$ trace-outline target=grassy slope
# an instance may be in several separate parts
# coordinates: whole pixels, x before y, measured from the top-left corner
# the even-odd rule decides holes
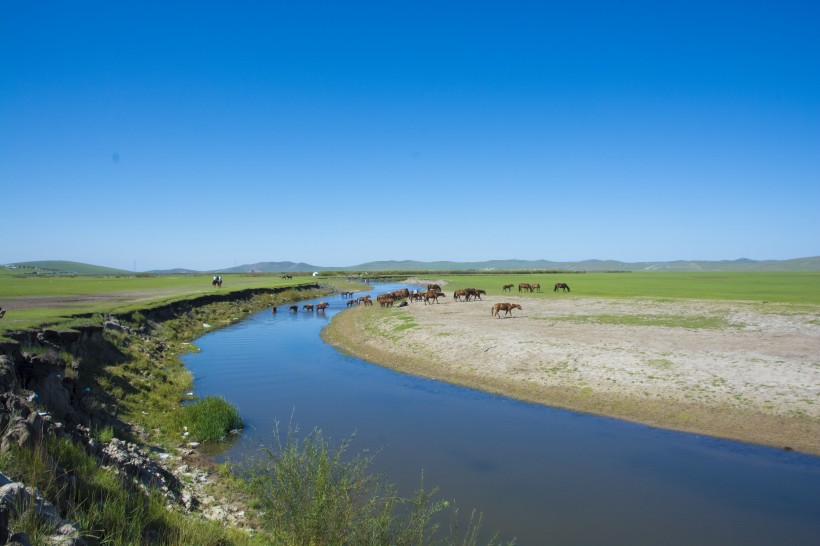
[[[63,274],[86,275],[128,275],[132,273],[124,270],[70,261],[48,260],[42,261],[22,262],[14,264],[21,268],[15,271],[18,273],[33,273],[38,270],[38,274]]]

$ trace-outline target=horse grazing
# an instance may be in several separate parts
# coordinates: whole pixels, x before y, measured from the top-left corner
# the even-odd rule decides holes
[[[532,292],[532,286],[528,283],[521,283],[518,285],[518,289],[519,293],[523,291],[527,291]]]
[[[511,311],[514,309],[522,309],[521,305],[517,304],[505,303],[498,303],[492,306],[491,316],[498,318],[500,318],[499,311],[505,311],[505,318],[508,314],[511,318],[512,316]]]
[[[532,291],[540,292],[541,290],[540,284],[538,283],[533,283],[531,286]]]
[[[559,292],[557,291],[562,290],[565,292],[570,292],[570,288],[568,284],[560,282],[555,284],[554,288],[554,292]]]
[[[346,304],[348,308],[349,307],[354,306],[358,304],[358,300],[354,299],[349,299]]]
[[[514,286],[513,284],[508,284],[503,286],[502,291],[506,292],[510,292]]]

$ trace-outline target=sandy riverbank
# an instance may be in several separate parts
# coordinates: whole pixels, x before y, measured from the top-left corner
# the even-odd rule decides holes
[[[820,308],[802,306],[740,302],[586,298],[577,296],[532,298],[516,294],[502,297],[484,297],[484,301],[456,302],[448,297],[436,305],[413,304],[402,308],[358,307],[337,315],[323,334],[326,340],[344,351],[375,363],[404,372],[460,384],[533,402],[641,422],[655,426],[792,449],[820,456]],[[491,318],[491,304],[504,301],[522,304],[523,310],[514,310],[512,318]]]

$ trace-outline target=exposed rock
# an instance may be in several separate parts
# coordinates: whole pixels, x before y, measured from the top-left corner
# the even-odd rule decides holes
[[[135,478],[142,486],[157,488],[163,491],[169,500],[177,500],[181,486],[180,482],[174,475],[144,453],[136,444],[130,443],[114,438],[101,451],[102,460],[104,464],[113,465],[130,477]]]
[[[5,521],[5,526],[0,529],[0,538],[8,536],[8,518],[28,510],[33,510],[34,514],[44,524],[51,528],[52,536],[47,539],[48,544],[64,546],[80,546],[86,544],[80,536],[80,531],[76,523],[62,519],[53,505],[44,499],[40,491],[36,488],[28,488],[19,482],[11,482],[3,475],[1,480],[6,483],[0,489],[0,514],[6,514],[0,517],[0,525]],[[25,534],[19,533],[11,537],[10,541],[24,544],[28,543],[28,538]]]

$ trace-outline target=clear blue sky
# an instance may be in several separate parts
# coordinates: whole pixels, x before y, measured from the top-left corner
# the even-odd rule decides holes
[[[504,258],[566,260],[785,259],[820,255],[820,3],[815,1],[693,2],[622,1],[600,2],[72,2],[1,0],[0,5],[0,263],[47,259],[65,259],[139,271],[177,267],[205,270],[261,261],[302,261],[321,266],[343,266],[384,259],[479,261]]]

